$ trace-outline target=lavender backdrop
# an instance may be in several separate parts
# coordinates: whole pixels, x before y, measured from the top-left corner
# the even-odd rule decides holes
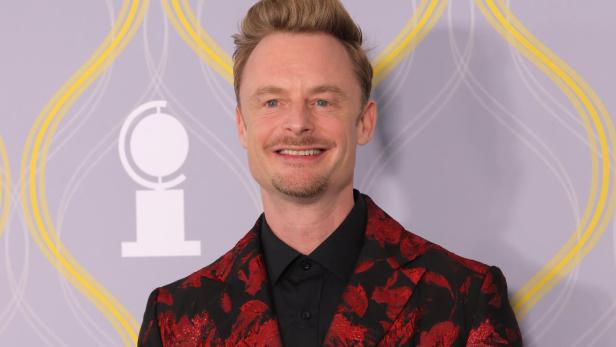
[[[380,124],[374,141],[360,149],[355,184],[409,229],[461,255],[502,267],[507,277],[512,296],[563,247],[583,218],[591,187],[591,155],[588,136],[576,109],[551,80],[492,28],[473,1],[450,1],[435,25],[419,45],[392,70],[372,94],[379,104]],[[44,198],[52,224],[59,238],[49,243],[64,248],[114,298],[128,313],[139,324],[147,295],[155,287],[167,283],[210,263],[230,247],[248,230],[261,211],[258,190],[250,175],[234,129],[234,98],[232,86],[182,39],[157,0],[149,3],[134,35],[117,57],[66,111],[51,142],[46,162]],[[0,211],[9,209],[0,239],[0,346],[109,346],[126,344],[109,318],[58,269],[36,241],[36,227],[28,227],[29,198],[20,198],[20,170],[29,133],[38,126],[35,120],[62,85],[94,53],[118,18],[121,1],[19,1],[0,3],[0,132],[9,160],[0,161],[0,178],[10,172],[9,205],[3,204],[7,182],[1,180]],[[125,258],[119,252],[122,241],[135,241],[135,191],[144,189],[130,179],[120,162],[117,149],[120,127],[129,113],[144,102],[161,99],[168,100],[165,112],[177,118],[187,130],[191,149],[180,171],[187,179],[176,188],[184,191],[186,240],[201,240],[201,256]],[[578,264],[532,306],[520,321],[527,346],[616,346],[616,227],[610,219],[603,234]],[[511,2],[510,9],[532,34],[577,72],[596,93],[608,111],[616,109],[615,86],[616,28],[613,24],[616,3],[596,0],[583,1],[540,0]],[[372,58],[382,51],[423,2],[410,0],[348,1],[343,2],[363,28]],[[251,1],[202,0],[189,2],[201,26],[229,54],[233,48],[230,37]]]

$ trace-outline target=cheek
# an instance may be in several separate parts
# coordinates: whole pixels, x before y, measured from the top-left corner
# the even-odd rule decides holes
[[[264,147],[272,138],[273,132],[273,128],[266,123],[255,123],[252,127],[250,133],[248,137],[248,144],[252,152],[257,154],[266,150]]]
[[[356,132],[356,128],[352,125],[344,123],[343,124],[337,123],[339,124],[330,124],[329,128],[328,128],[326,137],[336,142],[338,148],[337,151],[339,152],[340,160],[346,161],[350,161],[354,158],[354,154],[357,138]]]
[[[346,138],[347,154],[350,159],[354,160],[356,152],[357,146],[358,137],[356,124],[354,121],[347,129]]]

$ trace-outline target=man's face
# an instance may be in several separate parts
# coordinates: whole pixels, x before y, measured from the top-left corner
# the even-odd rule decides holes
[[[240,105],[237,110],[236,120],[241,143],[247,151],[250,169],[256,180],[265,191],[293,198],[308,199],[330,192],[336,193],[352,185],[356,144],[366,144],[372,135],[376,120],[376,106],[372,100],[365,105],[361,105],[361,90],[350,59],[342,43],[330,35],[318,33],[275,33],[265,37],[254,49],[244,67],[240,89]]]

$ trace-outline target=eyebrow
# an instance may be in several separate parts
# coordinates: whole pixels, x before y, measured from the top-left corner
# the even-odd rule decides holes
[[[344,92],[340,87],[333,85],[321,85],[313,88],[310,91],[311,94],[325,93],[327,92],[335,94],[339,96],[339,97],[346,98],[348,94]]]
[[[267,94],[280,94],[284,93],[284,89],[280,87],[278,87],[271,85],[267,85],[269,86],[264,86],[260,87],[253,93],[252,97],[256,97]]]
[[[320,85],[310,89],[309,94],[313,94],[324,93],[328,92],[336,94],[340,97],[346,98],[347,94],[340,87],[333,85]],[[258,88],[252,95],[252,98],[256,98],[263,95],[272,94],[282,94],[286,93],[286,90],[280,87],[275,86],[271,85],[267,85]]]

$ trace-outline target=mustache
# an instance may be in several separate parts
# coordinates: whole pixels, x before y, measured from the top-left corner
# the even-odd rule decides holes
[[[284,146],[299,147],[309,147],[330,148],[335,146],[335,142],[322,138],[311,135],[307,135],[298,137],[287,136],[283,136],[275,138],[268,142],[265,147],[268,148]]]

